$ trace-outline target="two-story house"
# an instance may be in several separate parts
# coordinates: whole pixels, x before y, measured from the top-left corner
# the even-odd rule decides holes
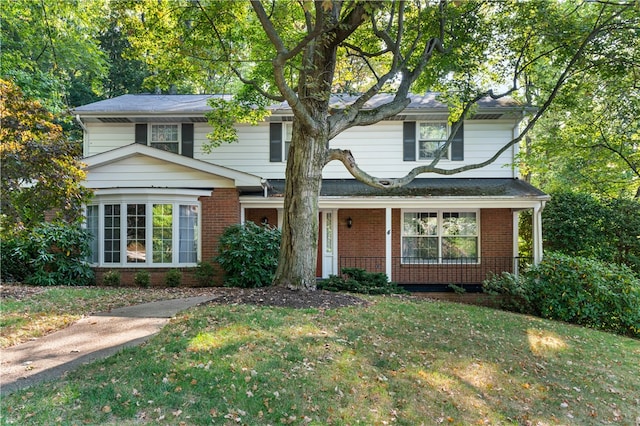
[[[200,261],[210,261],[217,253],[218,238],[228,225],[250,221],[278,226],[282,220],[284,178],[287,151],[291,137],[292,112],[286,104],[272,105],[270,118],[258,125],[237,125],[238,142],[204,151],[210,129],[205,116],[211,95],[126,95],[75,108],[76,118],[84,130],[84,158],[87,174],[84,184],[96,193],[86,212],[88,229],[94,234],[92,260],[100,277],[103,271],[119,269],[126,283],[140,267],[158,275],[174,267],[185,271],[184,282],[189,282],[189,270]],[[518,262],[518,213],[524,210],[533,210],[534,262],[542,257],[541,212],[549,196],[521,180],[514,166],[517,144],[487,166],[452,175],[423,175],[404,188],[391,190],[374,189],[354,180],[341,163],[334,160],[324,168],[322,191],[319,201],[320,215],[317,274],[320,279],[339,272],[342,267],[358,267],[386,273],[392,281],[440,290],[449,284],[478,285],[491,272],[514,271]],[[448,108],[433,95],[415,96],[402,114],[370,126],[349,129],[331,141],[331,147],[351,150],[361,168],[376,177],[401,177],[417,165],[430,162],[450,135]],[[514,100],[481,100],[474,115],[463,121],[438,166],[451,169],[484,161],[519,134],[524,108]],[[336,107],[347,105],[350,98],[335,97]],[[380,95],[370,103],[383,102],[386,95]]]

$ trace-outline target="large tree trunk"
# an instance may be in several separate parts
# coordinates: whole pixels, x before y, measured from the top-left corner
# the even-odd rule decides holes
[[[275,277],[274,284],[297,290],[311,291],[316,289],[316,273],[318,234],[318,219],[319,213],[318,202],[322,180],[322,171],[327,153],[327,132],[322,129],[305,129],[302,124],[294,119],[292,139],[287,160],[284,206],[284,215],[282,227],[282,238],[279,262]],[[322,123],[326,121],[322,119],[317,123]]]

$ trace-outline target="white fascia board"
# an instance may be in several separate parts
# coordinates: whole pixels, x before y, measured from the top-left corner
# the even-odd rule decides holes
[[[213,191],[210,190],[186,189],[182,188],[110,188],[106,189],[97,189],[93,191],[93,194],[98,197],[103,197],[114,196],[118,197],[130,195],[155,197],[160,196],[195,198],[202,196],[210,196]]]
[[[134,143],[129,145],[84,158],[82,161],[86,164],[89,171],[92,168],[102,166],[136,155],[142,155],[175,164],[202,172],[220,176],[234,181],[236,187],[261,187],[262,178],[258,176],[210,163],[140,144]]]
[[[538,206],[547,199],[547,197],[533,198],[503,197],[419,197],[412,198],[396,197],[363,198],[346,197],[319,197],[319,208],[324,209],[335,208],[339,209],[354,208],[380,208],[384,207],[399,208],[495,208],[528,209]],[[240,204],[246,208],[282,208],[284,198],[264,198],[252,196],[254,197],[240,197]]]

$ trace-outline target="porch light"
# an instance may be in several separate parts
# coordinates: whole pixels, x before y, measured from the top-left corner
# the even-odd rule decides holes
[[[265,217],[262,217],[261,222],[263,225],[267,225],[269,224],[269,220],[267,216],[263,216]]]
[[[353,223],[352,218],[350,217],[348,217],[346,221],[347,227],[350,228],[352,227]]]

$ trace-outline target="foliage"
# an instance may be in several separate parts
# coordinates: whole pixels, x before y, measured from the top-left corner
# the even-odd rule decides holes
[[[330,291],[343,291],[366,294],[398,294],[407,293],[407,291],[400,287],[395,283],[389,281],[385,273],[381,273],[369,272],[360,268],[343,268],[341,276],[332,275],[326,280],[319,283],[318,288]]]
[[[640,278],[628,267],[580,257],[573,257],[550,252],[538,266],[532,268],[530,273],[532,302],[538,314],[543,317],[633,336],[640,337]]]
[[[151,279],[151,275],[148,271],[144,270],[140,270],[135,273],[134,278],[134,284],[139,287],[144,288],[149,288]]]
[[[94,274],[86,260],[90,247],[91,236],[87,231],[76,226],[59,222],[50,224],[45,222],[28,230],[23,230],[2,239],[0,249],[2,264],[2,279],[6,281],[20,281],[28,284],[41,286],[62,285],[84,286],[94,284]]]
[[[488,278],[483,284],[483,288],[486,293],[496,296],[501,307],[518,312],[532,314],[548,318],[631,336],[640,336],[640,278],[630,269],[623,265],[612,264],[589,258],[568,256],[560,253],[546,253],[542,262],[519,276],[506,273]]]
[[[640,202],[635,200],[615,199],[607,199],[599,200],[587,194],[571,193],[555,193],[547,204],[543,212],[544,245],[546,249],[574,256],[594,257],[603,261],[626,264],[633,269],[640,270]]]
[[[216,260],[225,272],[224,281],[226,286],[247,288],[260,287],[271,285],[277,265],[281,237],[280,230],[274,227],[258,225],[252,222],[247,222],[242,225],[233,225],[225,229],[219,241],[219,255]]]
[[[213,278],[215,275],[215,270],[213,264],[210,262],[199,262],[196,268],[194,273],[196,280],[201,287],[208,287],[213,285]]]
[[[45,110],[38,102],[25,99],[20,89],[11,82],[0,80],[0,115],[2,119],[0,130],[0,156],[2,180],[0,195],[2,206],[1,226],[3,234],[13,232],[23,228],[30,228],[44,221],[46,212],[54,211],[57,217],[69,223],[78,223],[82,217],[82,205],[87,202],[90,196],[90,191],[82,187],[81,183],[85,176],[78,159],[80,152],[63,134],[60,126],[54,123],[52,114]]]
[[[165,275],[165,284],[169,287],[179,287],[181,284],[182,277],[182,273],[180,270],[173,268],[168,271]]]
[[[106,286],[119,286],[121,283],[121,275],[119,271],[112,270],[106,271],[103,276],[103,284]]]
[[[327,310],[277,308],[268,306],[211,304],[191,309],[173,318],[171,324],[140,347],[129,348],[70,372],[66,377],[3,396],[0,407],[6,424],[40,425],[53,423],[118,424],[240,424],[255,425],[396,424],[401,425],[438,424],[464,425],[567,424],[634,424],[638,413],[637,395],[639,386],[640,341],[556,322],[469,305],[383,296],[363,296],[372,302],[368,306]]]

